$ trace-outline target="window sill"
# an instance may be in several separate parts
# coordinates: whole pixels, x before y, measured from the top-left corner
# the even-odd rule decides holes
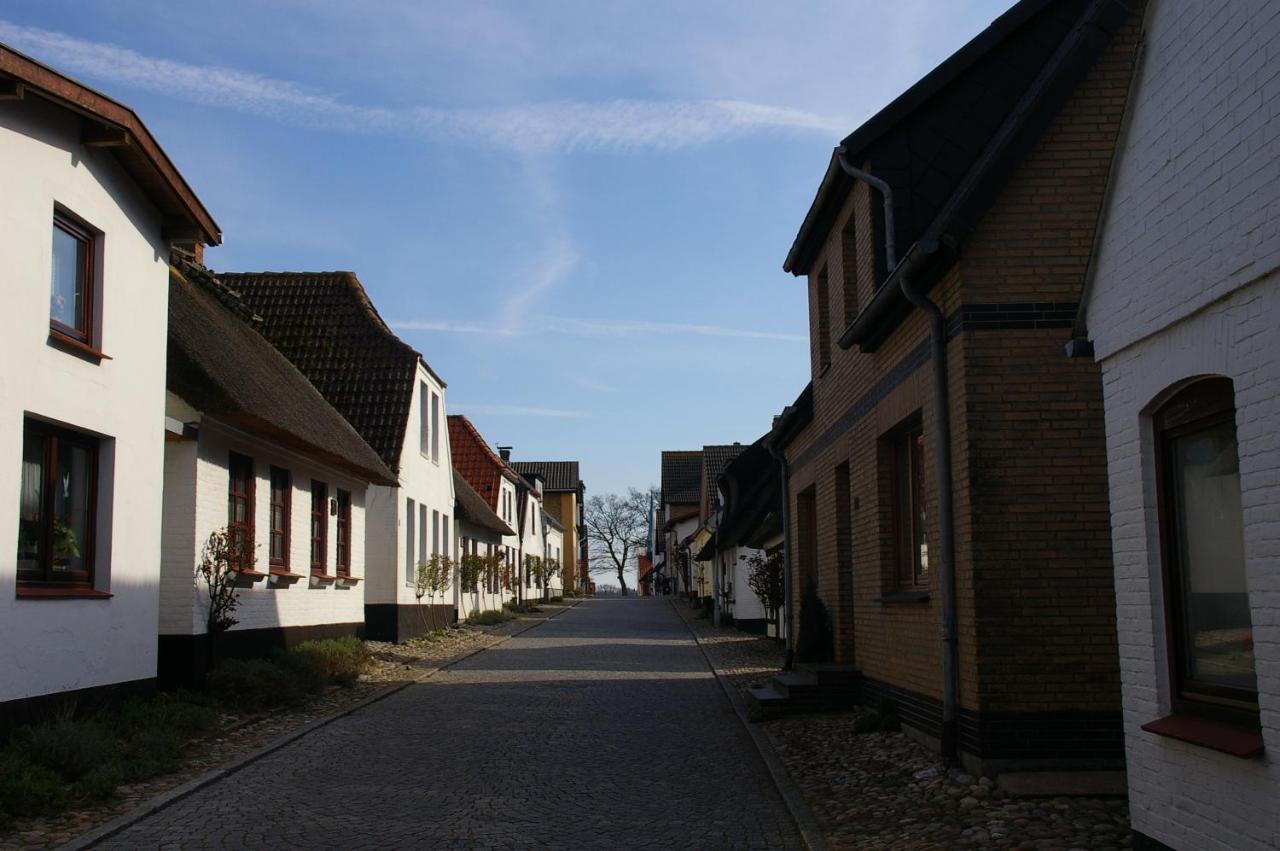
[[[90,588],[23,587],[19,586],[15,595],[20,599],[109,599],[113,597],[112,593]]]
[[[1142,725],[1141,730],[1200,746],[1243,759],[1250,759],[1262,756],[1264,749],[1264,740],[1259,731],[1193,716],[1174,714]]]
[[[338,577],[334,575],[318,571],[314,571],[310,574],[310,578],[314,581],[324,583],[334,582]]]
[[[58,348],[92,363],[97,364],[104,360],[111,360],[112,358],[101,351],[85,343],[63,334],[56,330],[50,329],[48,340],[49,345]]]
[[[286,569],[275,568],[271,568],[269,574],[270,580],[281,583],[291,583],[301,579],[306,578],[306,574],[295,573],[291,572]]]
[[[877,602],[883,605],[910,604],[927,604],[930,600],[930,596],[929,591],[898,591],[887,593],[881,596]]]
[[[352,584],[359,583],[362,579],[362,577],[346,575],[337,575],[335,578],[339,583]]]
[[[238,570],[236,574],[235,584],[240,587],[246,587],[251,585],[262,579],[267,578],[270,574],[254,570]]]

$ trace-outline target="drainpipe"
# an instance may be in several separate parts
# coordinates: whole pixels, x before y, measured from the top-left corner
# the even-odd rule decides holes
[[[794,651],[791,625],[793,608],[791,594],[791,576],[792,568],[790,506],[790,478],[789,465],[784,453],[770,443],[769,450],[779,463],[782,480],[782,523],[783,527],[784,585],[783,631],[785,645],[784,670],[792,670],[794,661]]]
[[[941,637],[943,641],[943,694],[941,748],[944,759],[951,764],[957,763],[958,693],[957,607],[954,564],[953,488],[951,444],[951,417],[946,356],[946,320],[940,308],[925,295],[912,288],[911,279],[928,258],[938,252],[940,246],[935,240],[919,246],[920,252],[910,251],[899,269],[894,250],[892,191],[885,181],[851,165],[847,160],[845,148],[839,147],[835,154],[844,172],[882,192],[884,200],[887,263],[891,274],[897,276],[902,294],[915,307],[929,316],[935,416],[935,476],[937,481],[940,540],[938,579],[942,610]]]

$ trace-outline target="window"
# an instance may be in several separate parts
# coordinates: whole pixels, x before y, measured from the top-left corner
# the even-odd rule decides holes
[[[253,459],[232,451],[229,456],[228,528],[241,558],[240,570],[252,570],[254,565],[254,494],[255,484]]]
[[[857,273],[857,252],[856,229],[857,220],[855,216],[850,215],[841,233],[843,296],[843,327],[848,327],[854,320],[858,314]]]
[[[311,484],[311,552],[310,559],[312,573],[325,574],[327,555],[328,491],[326,483],[313,480]]]
[[[88,228],[62,212],[54,212],[52,242],[50,323],[51,331],[86,345],[93,345],[93,285],[95,258],[95,238]]]
[[[797,496],[797,553],[801,580],[800,588],[796,589],[797,594],[805,594],[810,583],[817,584],[817,545],[816,488],[811,486]]]
[[[419,393],[420,443],[420,451],[423,456],[430,457],[431,453],[431,441],[434,430],[430,416],[430,395],[428,385],[424,382],[420,382]]]
[[[452,551],[450,533],[450,519],[448,515],[443,515],[441,519],[442,525],[442,536],[445,556],[449,557]]]
[[[442,554],[440,538],[440,515],[438,510],[432,510],[432,553]]]
[[[440,396],[433,392],[431,395],[431,433],[432,437],[431,446],[431,456],[433,461],[438,462],[439,457],[440,442],[438,424],[439,420]]]
[[[1178,393],[1157,412],[1155,419],[1161,461],[1158,476],[1159,509],[1163,546],[1167,636],[1171,667],[1174,710],[1258,727],[1258,700],[1253,635],[1245,570],[1239,462],[1232,383],[1226,379],[1209,379],[1195,383]]]
[[[850,465],[847,461],[835,467],[834,479],[836,522],[836,566],[839,573],[837,582],[841,587],[852,578],[852,522]]]
[[[350,576],[351,560],[350,542],[351,524],[351,495],[348,491],[337,489],[337,500],[335,571],[338,576]]]
[[[919,423],[906,428],[892,440],[892,509],[894,540],[894,560],[896,584],[900,588],[920,588],[928,583],[928,559],[927,522],[923,478],[923,433]]]
[[[830,315],[829,290],[827,269],[824,267],[818,275],[815,291],[817,314],[818,368],[819,374],[829,367],[831,362]]]
[[[406,567],[405,580],[410,583],[414,581],[416,573],[415,554],[415,502],[411,498],[406,501],[406,528],[405,549]]]
[[[289,557],[291,509],[291,478],[288,470],[272,466],[270,470],[270,518],[269,563],[273,570],[287,571],[289,566]]]
[[[17,558],[17,578],[20,585],[47,585],[93,587],[93,554],[99,441],[94,438],[32,420],[24,422]]]
[[[418,547],[417,564],[425,564],[428,560],[431,553],[428,547],[428,507],[424,504],[420,504],[419,508],[418,523]]]

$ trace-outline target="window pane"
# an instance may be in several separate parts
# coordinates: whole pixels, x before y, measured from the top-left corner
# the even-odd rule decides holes
[[[24,440],[19,511],[19,523],[17,560],[19,573],[28,572],[37,574],[41,573],[41,562],[45,469],[45,461],[48,438],[42,435],[27,433]]]
[[[1253,640],[1245,574],[1239,465],[1234,422],[1226,421],[1197,433],[1176,439],[1172,446],[1176,493],[1176,522],[1186,629],[1182,637],[1191,680],[1256,692]]]
[[[84,241],[55,225],[53,230],[52,288],[50,314],[51,318],[67,326],[83,331],[86,326],[84,321],[85,263],[87,246]]]
[[[926,503],[924,498],[923,469],[923,434],[916,434],[911,440],[911,463],[913,514],[913,545],[915,580],[919,583],[924,583],[927,579],[929,563],[928,554]]]
[[[89,538],[89,514],[91,478],[91,454],[87,449],[60,441],[54,485],[51,547],[52,555],[52,568],[55,574],[65,571],[87,571],[86,549]]]

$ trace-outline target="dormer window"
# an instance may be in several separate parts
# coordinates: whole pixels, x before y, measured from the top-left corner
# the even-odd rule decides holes
[[[50,324],[51,333],[93,347],[93,301],[96,237],[86,226],[61,211],[55,211],[52,230],[52,246]]]

